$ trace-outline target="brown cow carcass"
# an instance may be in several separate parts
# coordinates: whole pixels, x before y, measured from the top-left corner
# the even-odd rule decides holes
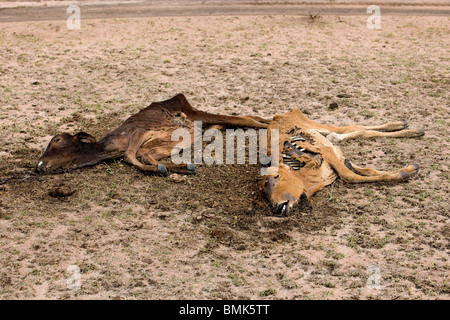
[[[204,126],[220,125],[226,127],[241,127],[266,128],[268,121],[258,117],[246,116],[234,116],[218,115],[205,112],[193,108],[181,93],[171,99],[160,102],[156,102],[127,119],[122,125],[98,141],[88,133],[80,132],[74,135],[66,133],[59,134],[52,138],[46,150],[39,160],[36,170],[41,173],[60,171],[79,168],[96,164],[104,160],[124,157],[124,161],[137,167],[145,173],[156,173],[165,174],[169,171],[177,173],[195,173],[195,166],[191,164],[162,163],[160,160],[171,155],[172,150],[177,143],[171,139],[172,132],[182,126],[193,133],[193,121],[201,121]]]

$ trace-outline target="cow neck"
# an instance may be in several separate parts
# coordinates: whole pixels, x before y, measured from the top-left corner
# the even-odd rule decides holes
[[[80,153],[83,158],[88,158],[90,163],[97,163],[103,160],[112,159],[123,155],[123,151],[119,150],[112,149],[106,147],[110,145],[108,136],[97,142],[84,144],[84,145]]]

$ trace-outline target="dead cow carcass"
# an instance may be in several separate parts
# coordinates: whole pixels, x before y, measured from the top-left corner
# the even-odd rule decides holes
[[[349,183],[358,183],[384,181],[404,181],[419,170],[419,164],[413,164],[396,171],[380,171],[373,169],[359,167],[345,158],[340,148],[332,143],[361,137],[365,138],[376,137],[418,137],[424,135],[424,131],[420,129],[407,129],[407,123],[403,121],[376,126],[332,126],[312,121],[297,108],[288,113],[274,117],[268,128],[269,134],[272,129],[278,130],[279,136],[279,149],[269,151],[279,159],[279,165],[268,169],[269,174],[265,176],[261,188],[276,214],[284,215],[298,213],[310,207],[309,200],[312,195],[334,181],[338,177]]]
[[[124,161],[137,167],[145,173],[159,173],[164,174],[169,171],[179,173],[195,173],[195,167],[191,164],[185,164],[161,163],[160,160],[171,155],[172,149],[179,143],[171,140],[172,132],[177,129],[183,127],[193,133],[193,121],[202,121],[202,125],[209,126],[215,125],[239,127],[266,128],[268,121],[259,117],[245,116],[234,116],[218,115],[205,112],[193,108],[181,93],[171,99],[160,102],[156,102],[127,119],[124,123],[99,141],[89,134],[84,132],[80,132],[74,135],[67,133],[59,134],[52,138],[46,150],[39,160],[36,171],[43,173],[73,169],[96,164],[104,160],[124,157]]]

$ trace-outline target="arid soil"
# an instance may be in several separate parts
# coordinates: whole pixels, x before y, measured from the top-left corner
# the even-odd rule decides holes
[[[66,20],[72,10],[67,7],[75,3],[79,8],[82,19],[113,19],[178,16],[194,17],[199,16],[246,16],[275,15],[314,16],[318,15],[325,16],[353,16],[366,15],[368,10],[372,13],[371,5],[377,5],[384,16],[435,16],[448,17],[450,13],[450,6],[447,0],[393,0],[389,1],[381,0],[366,2],[358,0],[313,0],[309,1],[295,0],[286,1],[266,0],[169,0],[114,0],[58,1],[26,1],[0,1],[0,22],[45,21]]]
[[[450,92],[449,17],[382,17],[381,30],[369,30],[366,25],[367,16],[317,16],[305,17],[290,16],[156,17],[133,19],[83,20],[81,30],[68,30],[65,21],[0,23],[0,292],[0,299],[449,299],[449,131]],[[412,163],[420,163],[420,173],[404,183],[351,185],[338,180],[312,197],[313,212],[301,217],[276,217],[266,205],[258,187],[261,180],[258,165],[200,166],[196,175],[183,178],[144,175],[120,159],[57,175],[34,176],[33,169],[53,134],[63,131],[71,132],[86,131],[99,138],[149,103],[184,93],[196,108],[224,114],[252,114],[269,118],[297,107],[314,119],[335,124],[379,124],[406,119],[412,127],[424,128],[426,135],[417,139],[378,139],[349,141],[340,146],[353,163],[381,169],[396,169]],[[66,281],[72,277],[67,267],[75,265],[81,269],[81,289],[67,288]]]

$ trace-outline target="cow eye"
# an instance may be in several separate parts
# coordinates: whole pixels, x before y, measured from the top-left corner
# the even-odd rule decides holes
[[[55,139],[54,142],[55,143],[60,141],[59,137],[58,139]]]

